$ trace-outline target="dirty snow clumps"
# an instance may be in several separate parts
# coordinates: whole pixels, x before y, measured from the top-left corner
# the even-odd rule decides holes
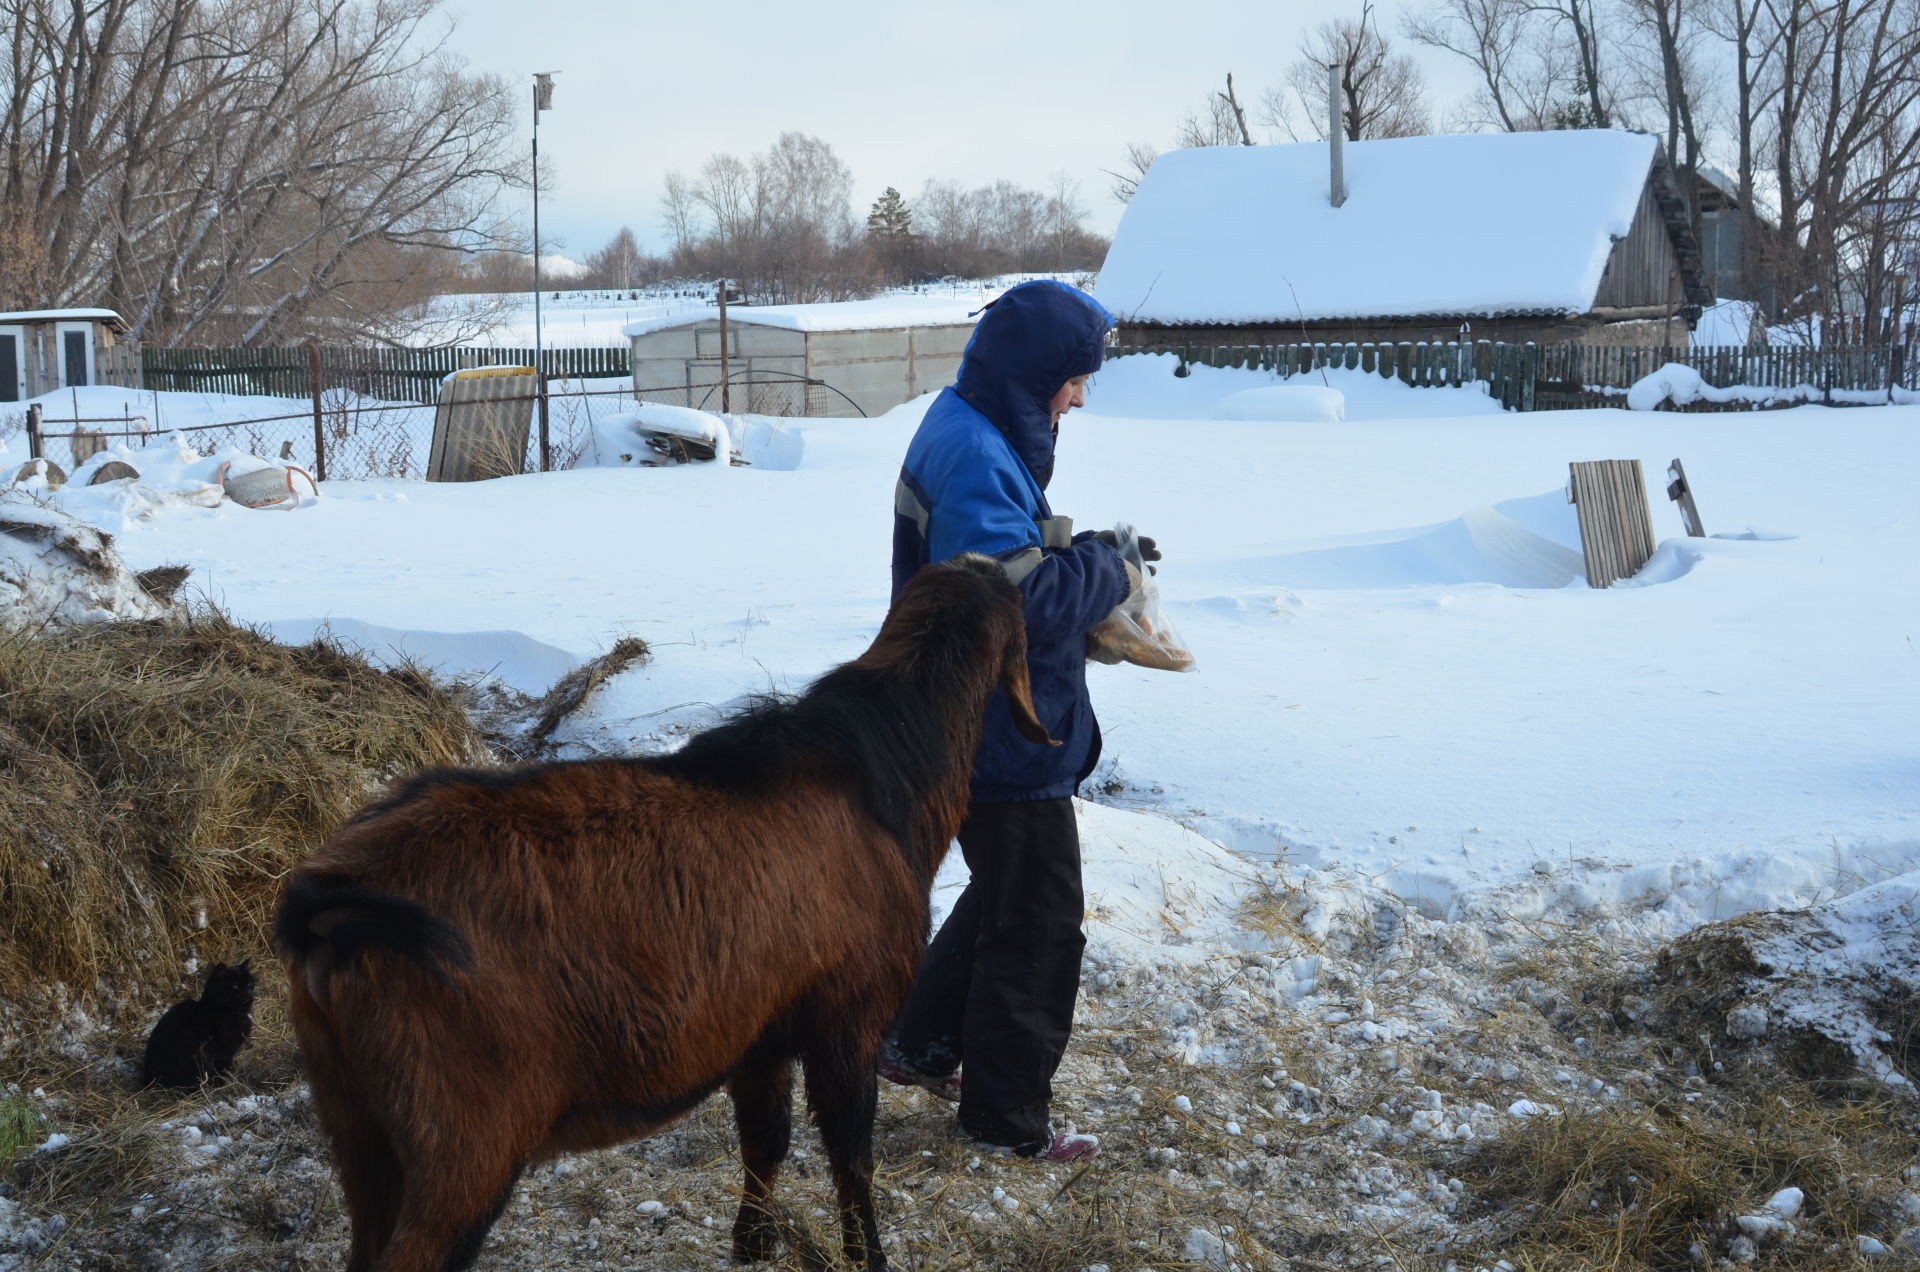
[[[32,482],[0,490],[0,631],[13,632],[114,620],[152,620],[179,616],[179,606],[154,576],[160,571],[138,576],[128,568],[113,546],[113,537],[42,499]]]

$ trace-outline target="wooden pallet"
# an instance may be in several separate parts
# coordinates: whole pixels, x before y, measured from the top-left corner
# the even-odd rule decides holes
[[[1569,501],[1576,505],[1588,581],[1591,587],[1603,588],[1642,569],[1653,553],[1655,545],[1643,471],[1638,459],[1570,462]]]

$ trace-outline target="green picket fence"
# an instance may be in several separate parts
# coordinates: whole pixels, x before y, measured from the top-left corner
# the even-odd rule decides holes
[[[1820,391],[1877,392],[1895,385],[1920,390],[1920,362],[1908,346],[1801,348],[1696,347],[1615,347],[1570,343],[1459,342],[1207,344],[1190,342],[1126,343],[1113,350],[1111,356],[1168,354],[1185,365],[1266,370],[1282,378],[1341,368],[1396,379],[1417,387],[1448,387],[1480,382],[1509,409],[1524,410],[1620,405],[1619,391],[1669,362],[1691,366],[1713,386],[1812,387]]]

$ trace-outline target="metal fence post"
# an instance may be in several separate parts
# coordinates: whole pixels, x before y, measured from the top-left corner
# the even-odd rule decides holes
[[[720,346],[721,408],[723,414],[731,413],[729,375],[729,331],[726,311],[728,280],[723,277],[718,283],[718,317]]]
[[[315,452],[315,476],[318,481],[326,481],[326,453],[322,406],[322,379],[320,351],[318,344],[309,344],[309,384],[311,396]]]
[[[41,437],[42,407],[38,402],[28,405],[26,427],[30,459],[43,459],[43,449]]]
[[[545,371],[541,369],[538,373],[538,409],[540,460],[540,471],[545,472],[550,470],[549,408],[548,383]]]

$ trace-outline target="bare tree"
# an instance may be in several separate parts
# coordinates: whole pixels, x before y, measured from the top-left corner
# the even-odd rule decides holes
[[[720,153],[711,157],[703,164],[699,180],[691,187],[693,200],[707,214],[709,236],[723,250],[745,244],[758,234],[762,210],[754,174],[750,165],[732,154]]]
[[[1053,175],[1046,201],[1044,231],[1051,258],[1048,268],[1059,271],[1095,266],[1104,253],[1105,244],[1085,228],[1086,209],[1079,200],[1079,183],[1063,170]]]
[[[1701,165],[1704,140],[1698,102],[1710,88],[1698,49],[1709,34],[1701,19],[1706,0],[1623,0],[1622,10],[1636,39],[1624,43],[1622,60],[1632,65],[1636,52],[1646,55],[1641,75],[1644,97],[1650,100],[1663,128],[1666,152],[1679,179],[1679,191],[1697,233],[1700,224],[1694,181]]]
[[[1084,228],[1084,210],[1078,205],[1074,183],[1060,175],[1050,195],[1005,180],[970,189],[950,181],[929,180],[916,200],[916,221],[928,267],[942,276],[984,277],[1007,272],[1060,272],[1096,268],[1104,255],[1107,241]]]
[[[0,15],[13,32],[0,118],[6,154],[0,185],[6,232],[29,234],[41,253],[33,272],[7,271],[8,304],[110,304],[128,315],[148,343],[215,342],[271,343],[331,332],[379,333],[400,309],[425,302],[468,250],[498,241],[493,199],[525,173],[512,128],[518,99],[497,79],[470,75],[446,52],[430,0],[89,0],[58,7],[50,0],[0,0]]]
[[[686,178],[679,171],[670,171],[665,175],[663,192],[660,202],[662,216],[672,240],[671,251],[677,254],[689,250],[694,240],[697,211],[697,201]]]
[[[1582,81],[1582,56],[1566,38],[1566,23],[1552,16],[1561,13],[1521,0],[1441,0],[1424,13],[1405,15],[1402,30],[1411,40],[1458,56],[1473,67],[1481,82],[1472,98],[1457,109],[1452,123],[1463,128],[1489,127],[1507,131],[1535,130],[1585,123],[1574,116],[1590,110],[1589,87]],[[1580,31],[1591,30],[1582,8]],[[1600,92],[1597,79],[1590,93]]]
[[[1177,148],[1189,148],[1251,144],[1244,132],[1244,119],[1235,100],[1222,93],[1216,93],[1205,100],[1201,107],[1191,110],[1180,123],[1175,142]]]
[[[1554,120],[1556,127],[1606,128],[1612,123],[1613,113],[1601,72],[1600,49],[1603,38],[1598,0],[1536,0],[1528,6],[1531,12],[1545,16],[1570,42],[1576,64],[1575,97],[1562,105]]]
[[[1423,135],[1431,130],[1424,77],[1411,57],[1394,51],[1374,20],[1372,4],[1364,4],[1359,20],[1342,19],[1323,23],[1313,34],[1301,37],[1299,56],[1286,73],[1287,87],[1270,89],[1263,99],[1265,121],[1295,140],[1325,140],[1327,131],[1327,66],[1341,66],[1343,136],[1348,140]]]
[[[1733,120],[1735,132],[1737,198],[1740,208],[1750,213],[1757,208],[1755,176],[1757,145],[1763,119],[1779,93],[1778,82],[1772,82],[1771,67],[1780,46],[1782,28],[1775,19],[1775,0],[1713,0],[1702,19],[1707,27],[1730,46],[1733,57]]]
[[[1189,110],[1178,126],[1173,148],[1190,148],[1255,144],[1229,72],[1226,78],[1227,89],[1210,94],[1198,108]],[[1127,145],[1124,164],[1120,171],[1102,169],[1112,180],[1110,192],[1117,202],[1126,203],[1130,201],[1145,173],[1159,154],[1158,147],[1138,142]]]
[[[631,288],[638,282],[656,281],[662,273],[659,261],[642,252],[631,229],[623,226],[608,243],[589,256],[586,262],[588,272],[583,285],[604,288]]]
[[[669,172],[663,207],[676,240],[672,265],[686,275],[733,278],[755,301],[781,303],[845,299],[871,290],[871,263],[855,227],[851,205],[852,174],[826,141],[796,132],[786,132],[765,153],[746,159],[723,153],[709,157],[693,181]]]
[[[1781,262],[1794,295],[1787,301],[1803,311],[1878,315],[1888,299],[1888,260],[1898,239],[1910,232],[1912,202],[1920,169],[1920,50],[1920,0],[1836,0],[1822,8],[1806,0],[1788,0],[1780,47],[1780,90],[1773,124],[1780,239],[1799,259]]]
[[[1115,200],[1123,204],[1130,202],[1140,182],[1159,154],[1157,148],[1145,143],[1130,143],[1127,147],[1124,165],[1121,171],[1102,169],[1104,173],[1111,178],[1110,193]]]

